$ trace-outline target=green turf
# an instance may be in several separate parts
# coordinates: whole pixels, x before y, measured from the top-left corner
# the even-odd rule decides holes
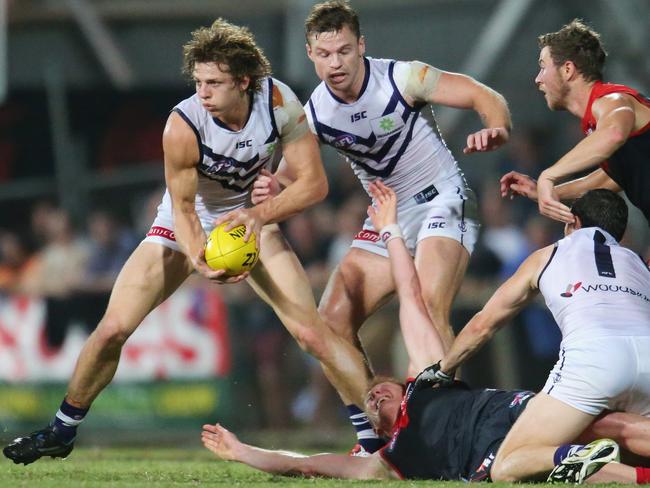
[[[172,487],[217,486],[271,486],[277,488],[285,486],[334,487],[340,486],[395,487],[421,486],[445,488],[459,488],[468,486],[460,482],[406,482],[394,481],[366,482],[360,481],[291,478],[261,473],[237,463],[227,463],[218,461],[207,451],[195,449],[149,449],[79,448],[66,460],[42,459],[28,466],[17,466],[4,458],[0,459],[0,487],[53,487],[136,487],[153,486],[157,488]],[[492,484],[485,487],[516,486],[523,485]]]

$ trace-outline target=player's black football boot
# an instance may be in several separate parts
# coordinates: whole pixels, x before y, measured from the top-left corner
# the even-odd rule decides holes
[[[41,430],[36,431],[25,437],[20,437],[15,439],[3,449],[4,455],[15,463],[27,465],[37,460],[43,456],[58,457],[64,458],[68,456],[73,449],[73,442],[66,444],[58,438],[52,426],[49,426]]]
[[[599,439],[592,442],[566,458],[558,465],[551,472],[547,480],[548,483],[566,483],[581,484],[588,478],[599,470],[607,463],[620,461],[619,447],[617,443],[610,439]]]

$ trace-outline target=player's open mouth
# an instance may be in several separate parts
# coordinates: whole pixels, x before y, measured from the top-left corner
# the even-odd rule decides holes
[[[346,74],[344,73],[335,73],[331,75],[330,74],[329,78],[332,82],[336,83],[340,83],[346,76]]]
[[[376,403],[376,411],[379,411],[381,405],[386,399],[387,401],[387,397],[381,397]]]

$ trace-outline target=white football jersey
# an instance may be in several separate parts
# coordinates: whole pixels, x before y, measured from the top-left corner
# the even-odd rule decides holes
[[[195,202],[198,216],[213,215],[226,212],[246,205],[255,179],[263,168],[273,170],[281,158],[280,137],[273,114],[273,85],[279,81],[269,78],[262,80],[262,88],[255,93],[249,117],[244,127],[238,131],[232,131],[215,118],[202,106],[200,98],[196,94],[180,102],[173,110],[181,116],[195,132],[200,152],[200,158],[197,168],[199,175],[197,192]],[[170,195],[167,191],[163,199],[163,205],[171,205]]]
[[[464,178],[454,158],[439,135],[434,118],[424,118],[420,113],[425,104],[414,107],[408,105],[394,80],[394,71],[399,62],[391,60],[364,58],[366,73],[360,95],[356,101],[348,104],[335,96],[323,81],[315,89],[305,107],[310,127],[322,143],[332,146],[349,161],[366,191],[370,182],[380,178],[397,192],[399,203],[432,184],[439,188],[446,186],[465,186]]]
[[[619,245],[611,235],[599,228],[592,227],[577,230],[558,242],[549,261],[539,277],[539,288],[562,333],[564,345],[577,340],[613,336],[650,336],[650,271],[641,258],[632,251]]]

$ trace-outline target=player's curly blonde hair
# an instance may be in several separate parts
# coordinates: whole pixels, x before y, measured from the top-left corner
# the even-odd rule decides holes
[[[271,66],[263,51],[257,46],[253,34],[245,27],[236,26],[221,18],[217,18],[210,27],[202,27],[192,32],[192,39],[183,46],[184,65],[183,71],[191,80],[196,63],[214,63],[227,66],[229,72],[237,81],[241,81],[244,77],[250,77],[250,88],[258,91],[261,87],[261,80],[271,74]]]

